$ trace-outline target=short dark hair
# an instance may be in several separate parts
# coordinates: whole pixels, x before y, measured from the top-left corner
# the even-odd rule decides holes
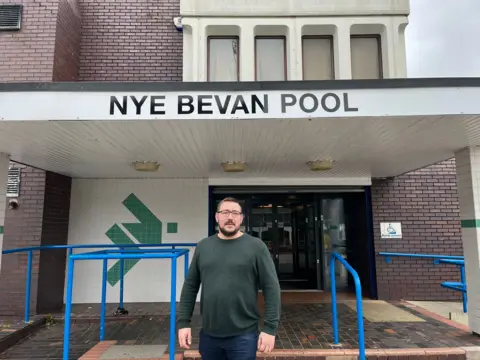
[[[217,206],[217,212],[218,212],[222,204],[226,202],[232,202],[238,204],[240,206],[242,213],[243,211],[242,206],[240,202],[236,198],[232,197],[226,197],[219,202]]]

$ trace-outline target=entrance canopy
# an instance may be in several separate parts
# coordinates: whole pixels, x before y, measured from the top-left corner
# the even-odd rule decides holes
[[[453,157],[455,151],[480,144],[480,79],[449,79],[341,80],[316,82],[302,81],[238,83],[84,83],[0,84],[0,152],[9,154],[12,160],[73,177],[169,177],[176,177],[243,178],[301,178],[308,182],[329,178],[363,178],[396,176]],[[246,162],[247,170],[240,174],[223,174],[221,162]],[[131,164],[136,161],[152,161],[161,163],[158,171],[149,173],[135,171]],[[332,170],[312,173],[307,162],[331,158],[334,162]]]

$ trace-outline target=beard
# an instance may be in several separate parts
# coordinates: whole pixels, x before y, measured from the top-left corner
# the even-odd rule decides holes
[[[225,226],[230,225],[235,226],[234,224],[224,224],[226,225],[223,227],[219,226],[219,230],[223,235],[227,237],[231,237],[235,235],[239,232],[240,228],[241,227],[236,227],[232,230],[231,231],[227,230]]]

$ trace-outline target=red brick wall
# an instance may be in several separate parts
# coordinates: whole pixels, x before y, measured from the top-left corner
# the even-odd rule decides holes
[[[78,81],[78,74],[80,50],[81,34],[82,27],[80,11],[76,0],[59,0],[58,5],[58,9],[55,44],[54,54],[53,81]]]
[[[123,0],[106,2],[95,0],[79,0],[83,23],[79,80],[84,81],[182,81],[182,68],[183,36],[174,27],[173,18],[179,16],[179,0],[139,0],[133,1]]]
[[[372,188],[373,219],[375,242],[375,251],[436,254],[449,255],[463,255],[455,167],[454,159],[392,179],[374,182]],[[441,281],[459,281],[459,272],[455,266],[441,265],[434,265],[432,260],[393,258],[390,264],[385,263],[384,257],[377,256],[376,265],[378,295],[380,299],[435,300],[460,300],[460,293],[439,287]],[[402,223],[403,238],[390,240],[380,239],[379,223],[386,221],[398,221]]]
[[[5,215],[4,226],[3,250],[14,248],[37,246],[41,244],[45,182],[46,178],[44,171],[16,164],[15,165],[22,168],[20,189],[21,193],[18,199],[19,207],[15,210],[8,210],[8,201]],[[25,288],[27,261],[28,257],[27,253],[15,253],[13,254],[2,255],[2,264],[0,272],[0,315],[23,315],[25,298]],[[32,281],[30,308],[33,314],[36,308],[37,297],[39,254],[34,252],[33,262]]]
[[[70,200],[71,178],[18,164],[12,163],[16,166],[22,168],[20,188],[20,195],[18,199],[19,207],[15,210],[5,210],[3,250],[15,248],[49,245],[60,245],[67,244]],[[30,306],[31,314],[48,312],[61,309],[63,304],[63,292],[65,276],[66,250],[61,250],[56,251],[34,252],[32,274]],[[24,315],[26,273],[28,257],[28,253],[16,253],[2,256],[2,266],[0,270],[0,315],[19,316]]]

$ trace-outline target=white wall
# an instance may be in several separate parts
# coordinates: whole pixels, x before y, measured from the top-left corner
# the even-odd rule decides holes
[[[8,175],[10,160],[8,155],[0,153],[0,230],[1,228],[0,235],[0,251],[3,249],[3,231],[5,214],[6,202],[6,191]],[[1,271],[2,256],[0,252],[0,269]]]
[[[139,222],[122,203],[132,192],[163,224],[163,242],[197,242],[208,235],[208,180],[198,179],[146,179],[142,180],[122,179],[74,179],[72,185],[69,233],[69,244],[112,244],[105,233],[116,223],[125,231],[121,223],[134,223]],[[170,302],[170,259],[146,260],[142,259],[125,276],[124,302]],[[102,260],[91,260],[89,261],[76,261],[73,297],[73,303],[98,303],[101,299]],[[119,302],[119,282],[113,287],[107,285],[107,302]],[[183,258],[178,262],[177,301],[183,284]],[[178,222],[178,233],[167,234],[167,222]],[[110,269],[116,260],[109,260]],[[193,248],[190,255],[190,262],[193,255]]]

